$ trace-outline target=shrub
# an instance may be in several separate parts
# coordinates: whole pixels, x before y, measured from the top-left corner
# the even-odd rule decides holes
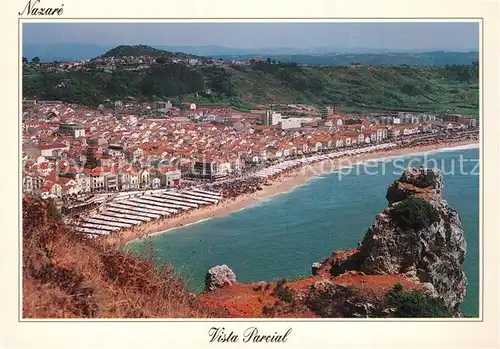
[[[387,292],[387,299],[391,306],[395,308],[395,312],[393,313],[393,317],[402,317],[423,318],[432,317],[436,318],[445,317],[452,317],[452,314],[443,302],[437,299],[427,296],[416,290],[408,291],[404,291],[401,284],[396,284],[391,291]]]
[[[270,316],[273,315],[274,311],[273,312],[273,307],[268,305],[264,305],[262,311],[264,315],[266,315]]]
[[[273,296],[274,296],[283,301],[289,303],[293,302],[294,292],[294,291],[287,286],[285,286],[286,281],[287,280],[283,279],[278,281],[276,287],[273,292]]]
[[[391,217],[397,226],[403,229],[408,229],[419,230],[428,227],[439,219],[439,212],[430,204],[425,200],[418,197],[411,196],[396,205],[391,213]]]
[[[253,290],[256,291],[262,291],[262,285],[260,284],[257,285],[252,287]]]
[[[352,317],[354,312],[353,305],[357,303],[360,299],[359,293],[354,288],[341,285],[334,285],[328,282],[322,285],[312,285],[305,301],[306,306],[317,315],[321,317],[326,317],[330,318],[335,317]]]
[[[403,286],[399,283],[398,283],[394,285],[393,290],[395,292],[401,292],[403,290]]]

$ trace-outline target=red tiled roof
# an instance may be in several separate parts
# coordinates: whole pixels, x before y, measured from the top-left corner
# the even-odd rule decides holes
[[[50,144],[43,144],[37,145],[34,147],[40,150],[56,149],[67,148],[67,146],[63,143],[54,143]]]
[[[92,176],[99,176],[106,173],[110,173],[111,172],[111,168],[99,166],[93,169],[85,169],[84,172],[89,175]]]
[[[174,167],[170,166],[161,166],[156,169],[158,172],[165,173],[174,172],[178,171],[178,169]]]

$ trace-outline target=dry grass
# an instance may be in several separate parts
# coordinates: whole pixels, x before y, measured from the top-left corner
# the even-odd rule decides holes
[[[152,255],[141,258],[133,254],[120,251],[100,239],[89,239],[75,233],[58,219],[50,217],[47,202],[32,200],[23,202],[23,318],[184,318],[227,317],[225,314],[202,307],[197,301],[195,295],[189,292],[183,280],[174,276],[173,269],[166,265],[160,268],[155,265]]]

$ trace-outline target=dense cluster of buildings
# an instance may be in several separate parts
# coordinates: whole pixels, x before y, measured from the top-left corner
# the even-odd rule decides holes
[[[31,63],[33,66],[41,68],[47,71],[88,71],[92,69],[101,69],[106,72],[112,72],[117,70],[128,71],[139,71],[147,69],[158,64],[158,57],[147,55],[137,55],[139,56],[105,57],[98,57],[91,59],[87,59],[79,61],[63,62],[45,62]],[[250,60],[227,60],[199,57],[193,57],[185,55],[164,58],[173,63],[181,63],[192,67],[199,66],[214,66],[237,65],[250,65]]]
[[[424,123],[431,121],[437,121],[450,122],[463,124],[470,127],[479,127],[479,120],[470,116],[466,116],[458,114],[447,114],[440,117],[439,118],[435,115],[428,114],[424,113],[417,114],[402,112],[392,114],[386,114],[380,115],[378,114],[372,115],[377,119],[379,123],[387,125],[412,124]]]
[[[46,197],[63,197],[108,192],[165,188],[182,186],[182,181],[212,180],[238,176],[259,167],[296,157],[381,143],[421,134],[432,134],[477,127],[477,119],[455,115],[442,117],[401,113],[397,115],[342,115],[330,112],[325,114],[313,108],[300,108],[308,111],[307,116],[289,117],[276,111],[258,110],[246,113],[216,106],[198,107],[191,102],[182,113],[168,102],[157,102],[138,105],[126,104],[119,109],[102,107],[91,110],[58,102],[45,102],[27,101],[24,106],[22,127],[23,145],[23,193]],[[148,110],[156,110],[162,117],[152,117]],[[393,121],[385,122],[390,117]]]

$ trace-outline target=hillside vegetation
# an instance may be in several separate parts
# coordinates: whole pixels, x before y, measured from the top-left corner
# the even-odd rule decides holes
[[[359,65],[340,67],[300,67],[293,64],[280,64],[276,65],[260,63],[250,67],[231,67],[232,82],[237,93],[242,91],[241,98],[262,103],[266,101],[280,101],[319,104],[337,104],[342,108],[349,111],[363,111],[377,109],[400,110],[414,110],[443,112],[449,109],[459,112],[477,115],[478,103],[478,82],[477,66],[454,66],[442,68],[431,67],[427,68],[417,68],[405,66],[391,67],[378,67]]]
[[[96,239],[89,239],[74,232],[60,220],[51,208],[51,203],[39,200],[23,200],[23,278],[22,282],[23,294],[23,318],[118,318],[197,317],[225,317],[226,314],[201,307],[185,286],[185,282],[175,276],[172,268],[167,266],[157,267],[152,257],[140,259],[138,256],[120,251]]]
[[[31,67],[24,68],[23,93],[25,97],[73,102],[91,105],[96,105],[107,99],[124,99],[130,97],[140,100],[169,99],[175,101],[187,100],[202,103],[223,103],[248,110],[258,104],[273,103],[304,103],[318,105],[336,104],[346,112],[360,112],[372,110],[404,110],[438,112],[454,112],[477,116],[479,108],[479,71],[477,63],[472,65],[456,65],[441,67],[379,66],[358,65],[340,66],[300,66],[294,63],[273,62],[269,60],[246,65],[235,65],[217,66],[211,65],[191,66],[185,63],[168,61],[162,64],[155,64],[143,71],[130,71],[118,70],[109,72],[96,68],[85,71],[48,71]],[[145,48],[137,47],[119,47],[109,51],[116,55],[140,54]],[[69,81],[70,85],[62,88],[57,87],[60,81]]]

